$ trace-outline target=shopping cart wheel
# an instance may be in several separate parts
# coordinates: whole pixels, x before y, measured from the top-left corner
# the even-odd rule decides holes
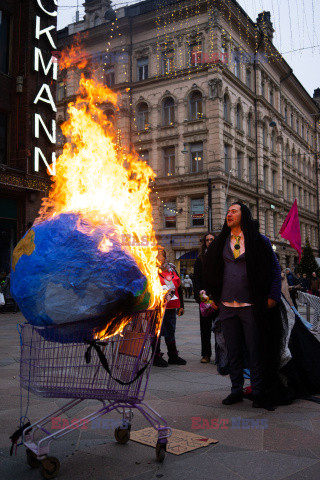
[[[40,471],[42,475],[45,479],[50,479],[54,478],[58,475],[60,468],[60,463],[58,459],[54,457],[48,456],[45,459],[41,460],[41,467]]]
[[[117,442],[121,444],[125,444],[129,441],[130,437],[130,429],[124,429],[120,427],[117,427],[114,432],[114,435]]]
[[[27,448],[26,451],[27,461],[28,465],[32,468],[37,468],[40,466],[41,462],[37,457],[35,453],[31,450]]]
[[[158,442],[157,441],[156,448],[156,460],[161,463],[164,461],[166,453],[166,444],[165,444]]]

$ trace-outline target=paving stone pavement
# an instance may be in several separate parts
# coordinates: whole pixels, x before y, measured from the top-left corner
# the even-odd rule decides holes
[[[91,425],[86,429],[75,430],[58,441],[52,443],[50,453],[59,458],[61,465],[59,479],[64,480],[151,480],[159,478],[166,480],[320,480],[320,405],[311,402],[299,400],[289,406],[279,407],[273,412],[253,408],[248,400],[230,407],[222,405],[221,401],[230,391],[229,377],[220,377],[213,362],[201,365],[198,307],[192,300],[185,304],[185,315],[177,320],[177,344],[181,354],[187,361],[187,366],[170,366],[166,368],[152,368],[145,400],[153,408],[166,418],[170,426],[220,440],[217,444],[178,456],[167,454],[163,464],[156,463],[154,449],[131,441],[124,446],[115,442],[111,423],[120,417],[115,411],[108,415],[109,422]],[[24,319],[21,314],[1,313],[0,318],[0,370],[1,374],[0,395],[0,480],[33,479],[41,478],[39,470],[28,467],[24,447],[20,445],[15,456],[9,457],[10,442],[9,437],[18,427],[20,415],[19,361],[19,337],[16,324]],[[30,394],[28,416],[32,422],[53,411],[65,401],[60,399],[46,399]],[[86,400],[69,413],[69,418],[80,418],[96,409],[97,401]],[[132,429],[137,430],[150,426],[138,411],[133,414]],[[27,392],[23,390],[23,405],[27,402]],[[305,307],[299,307],[300,313],[305,314]]]

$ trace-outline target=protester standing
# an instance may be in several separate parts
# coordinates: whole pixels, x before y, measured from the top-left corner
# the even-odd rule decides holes
[[[201,300],[200,297],[200,291],[204,290],[203,272],[203,268],[204,256],[209,246],[213,241],[215,237],[213,233],[208,232],[201,238],[201,246],[200,253],[196,260],[194,267],[193,282],[194,280],[194,297],[197,303],[200,305]],[[202,315],[199,306],[200,323],[201,347],[201,363],[209,363],[212,355],[211,337],[212,325],[213,321],[216,317],[218,313],[213,313],[207,316]]]
[[[320,296],[319,295],[320,283],[320,279],[317,276],[316,272],[312,272],[312,276],[310,282],[310,286],[312,295]]]
[[[222,231],[215,241],[209,246],[204,263],[204,279],[207,289],[215,304],[220,309],[218,318],[221,322],[223,332],[226,342],[230,367],[231,393],[223,401],[223,405],[231,405],[243,400],[244,368],[243,348],[245,344],[248,353],[253,397],[253,407],[261,407],[272,409],[277,400],[277,373],[280,362],[280,351],[282,328],[278,304],[281,298],[281,272],[279,264],[268,238],[259,233],[259,223],[253,220],[249,207],[239,202],[230,205]]]
[[[182,358],[178,354],[175,337],[177,310],[178,312],[178,316],[184,315],[184,304],[180,278],[174,265],[167,261],[165,248],[158,248],[159,273],[160,283],[173,292],[173,298],[168,301],[162,324],[160,335],[155,354],[153,365],[160,367],[167,367],[169,364],[184,365],[188,362]],[[164,359],[160,349],[160,344],[161,336],[164,337],[168,353],[168,362]]]

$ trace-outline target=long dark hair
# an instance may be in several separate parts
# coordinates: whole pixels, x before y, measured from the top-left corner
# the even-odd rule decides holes
[[[250,209],[246,205],[241,202],[235,202],[231,205],[239,205],[241,210],[241,226],[244,236],[246,255],[247,273],[250,285],[252,285],[254,297],[259,301],[266,298],[272,279],[272,274],[271,270],[272,260],[270,249],[266,248],[266,243],[259,231],[259,222],[253,219]],[[212,295],[214,300],[219,300],[221,292],[223,271],[224,270],[223,253],[224,246],[231,231],[225,219],[223,227],[219,235],[209,247],[205,255],[204,268],[204,278],[207,291]]]
[[[207,231],[201,238],[201,242],[200,251],[199,255],[202,262],[203,262],[204,256],[205,253],[207,248],[206,247],[206,237],[209,235],[213,236],[214,240],[216,237],[216,236],[213,232]]]

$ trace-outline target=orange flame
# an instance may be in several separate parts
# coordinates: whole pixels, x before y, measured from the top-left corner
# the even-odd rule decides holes
[[[48,199],[44,199],[40,213],[40,221],[61,213],[77,213],[86,219],[94,229],[97,225],[111,221],[114,227],[116,239],[121,242],[123,250],[130,253],[147,279],[150,297],[149,308],[159,307],[163,313],[163,292],[158,276],[157,253],[155,234],[153,229],[152,208],[149,198],[150,191],[149,182],[154,179],[154,173],[150,166],[140,160],[137,153],[125,154],[116,140],[117,136],[112,124],[103,112],[103,105],[111,104],[118,110],[118,99],[117,94],[104,85],[97,83],[91,79],[87,79],[81,75],[79,95],[75,101],[68,104],[69,119],[62,126],[63,133],[68,140],[56,164],[56,174]],[[112,246],[112,242],[104,237],[99,246],[100,251],[108,251]],[[116,331],[122,330],[125,322]]]
[[[59,60],[59,69],[61,70],[76,66],[78,69],[83,69],[87,66],[88,62],[85,51],[81,45],[80,34],[75,34],[74,42],[71,46],[67,47],[61,52]]]

